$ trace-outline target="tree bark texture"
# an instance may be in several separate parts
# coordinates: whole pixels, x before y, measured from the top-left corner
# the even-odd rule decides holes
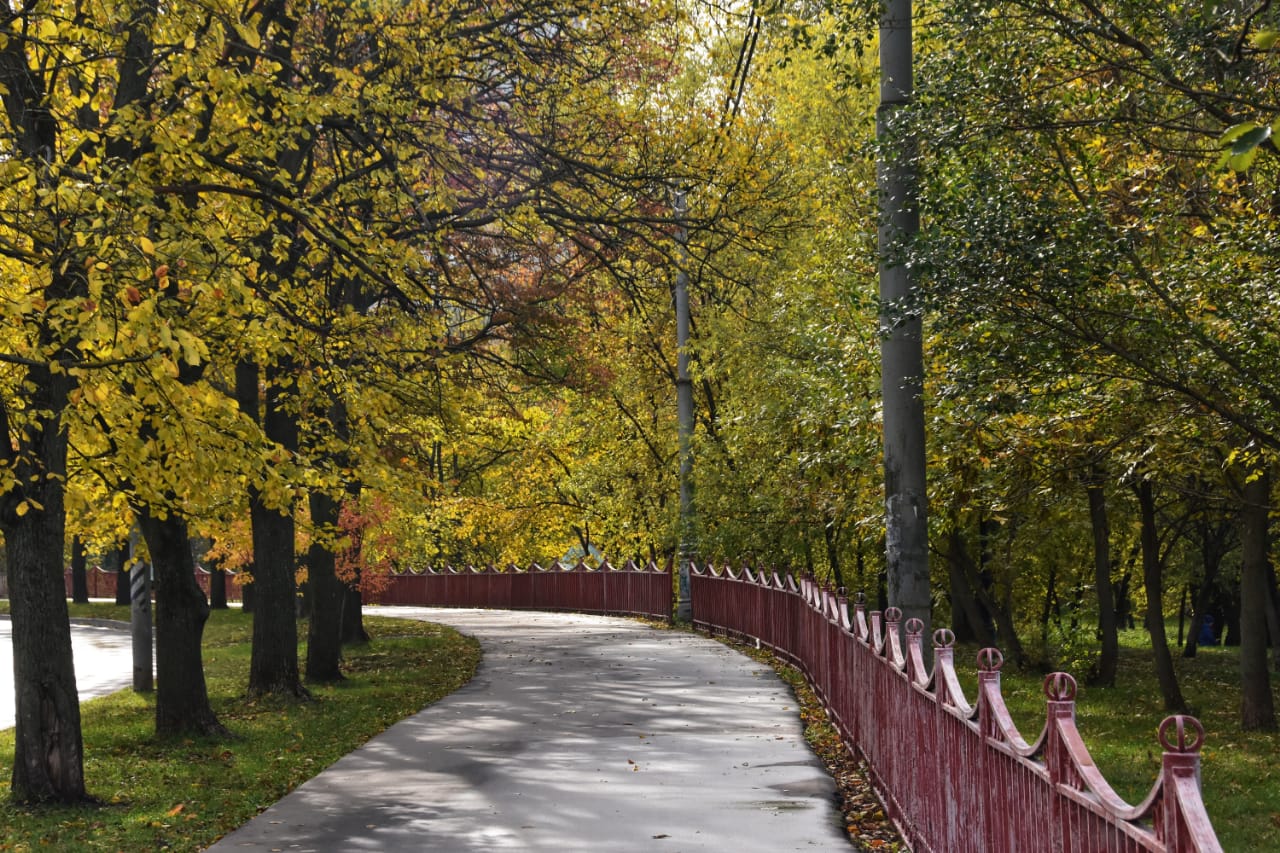
[[[1101,643],[1101,652],[1089,682],[1096,686],[1115,686],[1119,655],[1118,626],[1111,579],[1110,530],[1105,491],[1099,481],[1088,484],[1087,490],[1093,539],[1095,584],[1098,603],[1098,632]]]
[[[36,366],[27,374],[34,388],[32,410],[44,412],[19,433],[13,446],[6,409],[0,436],[7,444],[0,453],[14,467],[18,486],[3,497],[3,529],[6,541],[15,691],[15,750],[11,781],[13,798],[20,802],[78,802],[86,799],[78,692],[74,672],[63,566],[65,531],[64,486],[66,473],[67,435],[60,417],[66,406],[71,380],[64,374],[52,374],[46,367]]]
[[[1172,713],[1186,713],[1187,707],[1179,685],[1165,630],[1163,604],[1163,564],[1160,556],[1154,493],[1151,481],[1144,479],[1137,486],[1141,517],[1141,546],[1145,585],[1147,594],[1146,625],[1151,638],[1155,668],[1163,699],[1165,709]]]
[[[1267,611],[1270,595],[1268,587],[1270,486],[1270,472],[1264,469],[1244,485],[1241,518],[1241,553],[1240,670],[1242,686],[1241,725],[1244,730],[1275,730],[1276,722],[1268,660]]]
[[[308,573],[312,606],[308,630],[308,643],[306,663],[306,681],[313,683],[332,683],[343,679],[340,667],[342,655],[342,615],[345,593],[344,586],[336,576],[336,558],[333,545],[322,542],[318,536],[311,544],[308,554]],[[336,529],[339,517],[339,503],[329,495],[322,492],[313,492],[310,496],[311,519],[316,528],[326,527]]]
[[[195,567],[189,544],[188,526],[185,520],[174,514],[158,519],[145,506],[135,510],[139,526],[148,546],[155,575],[156,620],[155,624],[157,685],[155,722],[157,734],[227,735],[227,731],[218,720],[209,702],[203,667],[201,644],[204,626],[211,611],[194,575]]]

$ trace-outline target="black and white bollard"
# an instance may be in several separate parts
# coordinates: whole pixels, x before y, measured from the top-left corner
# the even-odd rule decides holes
[[[133,688],[135,692],[151,692],[153,688],[152,625],[150,601],[150,565],[140,560],[135,562],[130,572],[131,610],[131,624],[133,663]]]

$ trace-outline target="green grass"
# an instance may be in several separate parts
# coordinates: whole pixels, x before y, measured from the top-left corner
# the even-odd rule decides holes
[[[1280,850],[1280,734],[1242,731],[1239,722],[1240,686],[1236,648],[1205,647],[1190,661],[1174,654],[1183,695],[1206,730],[1206,744],[1202,751],[1202,780],[1206,809],[1226,851]],[[1132,804],[1142,802],[1159,775],[1162,748],[1157,738],[1157,726],[1166,716],[1154,672],[1149,638],[1144,630],[1122,631],[1120,663],[1116,688],[1087,687],[1081,673],[1073,673],[1080,682],[1077,698],[1077,726],[1100,771],[1120,796]],[[1020,672],[1008,664],[1002,672],[1002,693],[1024,740],[1034,741],[1045,725],[1044,673]],[[956,649],[957,670],[971,703],[976,696],[976,647]]]
[[[235,610],[215,611],[205,632],[205,665],[211,700],[222,722],[234,732],[233,740],[157,739],[153,732],[154,698],[125,691],[83,704],[86,784],[100,806],[26,808],[0,802],[0,850],[201,850],[372,736],[461,686],[471,677],[479,660],[478,644],[443,626],[385,617],[365,617],[372,643],[346,651],[344,670],[348,679],[335,687],[311,687],[313,701],[301,703],[244,699],[250,650],[251,616]],[[73,617],[128,619],[128,608],[97,604],[72,606]],[[12,768],[13,732],[0,732],[0,778],[8,779]]]

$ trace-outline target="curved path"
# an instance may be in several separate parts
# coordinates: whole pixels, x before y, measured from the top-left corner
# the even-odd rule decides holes
[[[654,629],[630,620],[574,614],[418,608],[382,608],[368,612],[420,618],[451,625],[480,639],[485,656],[476,677],[463,688],[376,737],[210,848],[214,851],[493,851],[734,853],[851,849],[837,818],[834,783],[803,740],[793,696],[772,670],[714,641],[685,633]]]

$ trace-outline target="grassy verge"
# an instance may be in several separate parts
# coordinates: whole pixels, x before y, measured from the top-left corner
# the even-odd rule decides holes
[[[365,624],[374,640],[366,646],[347,650],[344,670],[348,679],[338,686],[312,687],[314,701],[303,703],[244,700],[250,649],[251,617],[236,610],[215,612],[205,633],[205,665],[211,699],[222,722],[237,735],[234,740],[156,739],[153,730],[154,698],[125,691],[83,704],[85,770],[90,793],[102,801],[102,806],[26,808],[0,801],[0,850],[199,850],[230,831],[375,734],[461,686],[470,678],[480,657],[477,643],[441,626],[393,618],[368,617]],[[72,616],[128,620],[128,608],[96,604],[72,607]],[[0,778],[9,778],[13,752],[12,729],[0,733]]]

